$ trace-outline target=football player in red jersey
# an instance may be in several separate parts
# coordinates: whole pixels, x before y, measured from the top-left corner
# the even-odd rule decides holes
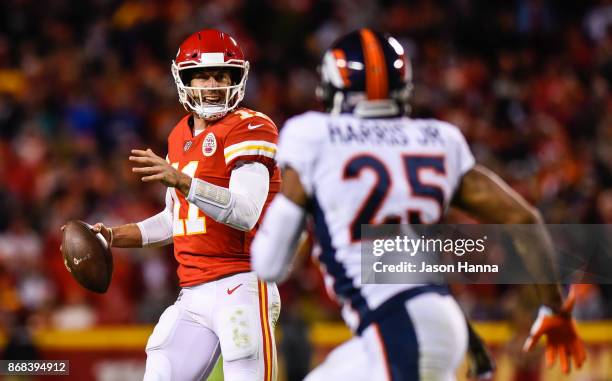
[[[167,186],[166,207],[162,212],[141,222],[109,228],[100,223],[93,226],[115,247],[135,247],[158,246],[173,243],[181,289],[178,300],[164,312],[148,341],[145,380],[205,380],[222,353],[225,380],[272,380],[276,378],[276,354],[273,330],[280,311],[279,295],[275,284],[259,281],[251,270],[249,248],[262,214],[280,186],[280,174],[274,159],[278,134],[276,126],[266,115],[249,109],[238,107],[244,95],[249,66],[240,47],[231,36],[216,30],[202,30],[190,36],[182,43],[172,64],[172,70],[181,103],[189,113],[178,122],[168,137],[168,153],[165,160],[150,150],[133,150],[129,159],[135,164],[133,171],[142,177],[143,182],[159,181]]]

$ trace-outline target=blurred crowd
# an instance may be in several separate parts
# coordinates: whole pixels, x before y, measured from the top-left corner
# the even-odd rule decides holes
[[[315,69],[324,49],[341,34],[367,25],[392,34],[404,45],[413,63],[415,86],[412,102],[412,115],[444,119],[457,125],[465,134],[478,160],[496,171],[539,209],[549,223],[612,223],[612,1],[488,0],[441,0],[389,1],[347,0],[325,1],[303,0],[121,1],[111,0],[52,1],[8,0],[0,2],[0,325],[6,329],[24,317],[34,326],[76,328],[100,324],[155,322],[162,310],[176,298],[177,284],[172,249],[114,250],[115,270],[110,291],[101,297],[82,291],[65,270],[59,252],[62,224],[71,219],[117,224],[141,220],[161,210],[165,191],[161,185],[143,184],[130,172],[129,149],[149,147],[165,156],[167,134],[183,114],[169,68],[180,42],[189,34],[204,27],[217,28],[233,35],[240,43],[251,64],[244,105],[270,115],[279,127],[290,115],[319,107],[313,93],[318,78]],[[337,317],[336,310],[324,295],[315,266],[310,263],[283,288],[283,313],[311,320]],[[483,320],[507,318],[506,308],[516,301],[511,287],[462,287],[460,298],[467,309]],[[577,313],[583,319],[611,318],[609,286],[582,286]],[[499,304],[500,295],[509,301]]]

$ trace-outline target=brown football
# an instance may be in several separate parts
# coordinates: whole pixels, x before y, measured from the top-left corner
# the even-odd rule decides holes
[[[72,220],[66,223],[64,230],[61,250],[65,264],[68,270],[80,285],[87,289],[98,293],[102,293],[106,292],[110,284],[113,268],[113,262],[111,252],[102,236],[93,232],[88,224],[77,220]]]

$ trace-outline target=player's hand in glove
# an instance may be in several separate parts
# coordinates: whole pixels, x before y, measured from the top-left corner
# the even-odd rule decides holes
[[[551,367],[554,363],[558,353],[562,370],[566,374],[570,372],[572,357],[576,367],[580,368],[587,357],[583,342],[577,334],[575,320],[570,316],[575,302],[575,294],[571,288],[568,297],[559,313],[555,313],[549,308],[545,306],[540,307],[537,318],[531,328],[530,334],[525,343],[523,349],[526,351],[530,351],[535,347],[541,336],[546,335],[546,347],[545,354],[547,367]]]

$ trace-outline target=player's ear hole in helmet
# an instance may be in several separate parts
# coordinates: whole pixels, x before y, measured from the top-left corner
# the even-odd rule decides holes
[[[322,101],[328,112],[335,113],[352,113],[361,117],[389,117],[402,115],[408,113],[408,102],[412,88],[412,71],[410,61],[406,56],[400,43],[393,37],[383,35],[370,29],[364,28],[345,35],[336,41],[324,54],[319,69],[320,82],[317,88],[317,98]]]

